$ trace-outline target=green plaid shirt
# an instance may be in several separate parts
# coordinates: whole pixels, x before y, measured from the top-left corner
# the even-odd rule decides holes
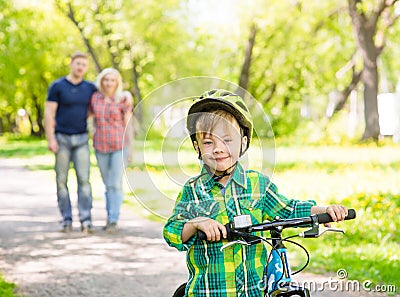
[[[221,246],[227,243],[227,240],[212,243],[198,239],[196,234],[184,244],[181,239],[181,235],[184,224],[191,219],[201,216],[210,217],[224,225],[233,221],[234,216],[250,213],[253,225],[278,216],[284,219],[291,218],[309,216],[311,206],[316,205],[314,201],[301,201],[288,199],[279,193],[276,186],[265,176],[258,172],[249,170],[245,172],[239,162],[225,189],[220,183],[214,181],[204,168],[199,176],[190,179],[184,186],[177,199],[173,214],[164,226],[164,237],[168,244],[182,251],[187,251],[187,264],[189,272],[189,278],[185,296],[208,297],[231,297],[236,296],[259,297],[263,296],[263,275],[267,257],[267,250],[263,243],[250,246],[234,245],[220,251]]]

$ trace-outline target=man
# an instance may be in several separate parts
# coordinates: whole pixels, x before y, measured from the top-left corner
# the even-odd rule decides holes
[[[71,57],[69,74],[65,77],[60,78],[52,83],[48,91],[47,99],[45,107],[45,127],[49,150],[55,154],[55,168],[56,174],[58,206],[63,219],[61,231],[66,232],[72,231],[72,215],[71,202],[67,185],[69,166],[72,161],[76,173],[78,188],[78,205],[79,217],[81,225],[81,231],[85,233],[92,233],[93,229],[91,219],[92,197],[91,186],[89,181],[90,165],[90,153],[88,144],[87,121],[87,115],[90,99],[96,88],[94,84],[85,80],[84,77],[88,69],[88,56],[80,52],[75,52]]]

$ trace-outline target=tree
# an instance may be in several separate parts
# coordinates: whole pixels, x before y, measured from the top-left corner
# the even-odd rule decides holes
[[[343,10],[343,4],[335,1],[313,2],[277,2],[258,3],[255,16],[252,21],[257,25],[250,32],[247,44],[240,50],[244,53],[243,57],[240,85],[244,87],[258,99],[270,114],[276,134],[280,135],[292,132],[298,127],[304,116],[310,117],[315,120],[322,114],[328,102],[328,94],[333,90],[338,89],[343,83],[336,79],[336,72],[347,62],[345,57],[354,51],[354,46],[349,40],[346,29],[351,30],[350,22],[340,16]],[[313,110],[302,115],[302,108]]]
[[[358,50],[361,54],[363,61],[363,66],[361,78],[364,86],[364,101],[365,111],[364,115],[365,121],[365,128],[362,140],[370,139],[377,140],[380,132],[377,100],[378,88],[378,58],[382,52],[385,46],[385,37],[389,28],[395,23],[399,16],[395,14],[395,5],[398,0],[381,0],[372,2],[360,0],[349,0],[348,5],[349,13],[352,19],[353,29]]]
[[[27,1],[0,0],[0,41],[2,52],[0,59],[0,130],[11,131],[18,109],[25,108],[31,120],[34,133],[41,130],[41,113],[48,86],[56,78],[66,74],[69,54],[78,49],[85,50],[93,57],[87,77],[91,81],[103,67],[113,67],[119,69],[124,79],[124,88],[132,90],[135,96],[136,103],[144,96],[165,83],[188,76],[210,76],[236,82],[256,97],[265,108],[273,122],[274,131],[279,135],[291,133],[303,123],[307,123],[304,114],[315,121],[324,118],[329,94],[336,89],[342,93],[337,109],[347,108],[346,101],[349,93],[359,85],[359,81],[372,76],[364,75],[363,52],[349,35],[354,26],[348,11],[349,1],[355,2],[356,11],[365,25],[376,24],[376,32],[372,37],[375,55],[379,59],[379,67],[385,68],[385,76],[391,87],[396,85],[399,74],[399,62],[390,57],[398,54],[399,28],[393,25],[397,18],[394,13],[395,0],[373,2],[349,0],[313,1],[264,1],[260,0],[207,2],[208,11],[203,10],[206,4],[202,1],[167,0],[163,1],[152,0],[144,1],[112,0],[87,1],[83,0],[42,0],[40,7]],[[143,104],[145,117],[148,108]],[[381,41],[387,39],[387,44]]]
[[[103,68],[112,67],[118,70],[124,78],[124,81],[128,81],[134,97],[138,104],[142,99],[142,94],[139,84],[139,78],[140,74],[137,69],[138,61],[138,57],[133,52],[133,40],[125,36],[133,36],[130,34],[121,34],[126,28],[125,16],[123,12],[123,6],[121,1],[115,1],[103,0],[90,3],[86,1],[55,0],[55,3],[61,13],[65,15],[78,30],[83,42],[95,65],[98,74]],[[140,120],[142,116],[142,110],[136,110],[136,115]]]
[[[299,110],[306,99],[314,107],[321,103],[321,94],[340,89],[338,101],[335,107],[335,113],[343,109],[352,90],[356,89],[360,81],[364,83],[365,129],[362,139],[377,139],[379,135],[379,122],[377,104],[378,82],[378,57],[383,51],[388,30],[395,22],[399,16],[394,13],[397,0],[380,0],[376,6],[376,1],[348,0],[348,10],[351,16],[349,24],[345,18],[346,11],[344,3],[331,1],[315,4],[309,2],[279,3],[269,3],[267,8],[258,5],[259,14],[256,19],[258,29],[256,38],[253,30],[246,47],[240,80],[240,85],[256,95],[267,109],[277,113],[272,116],[278,134],[287,132],[299,123]],[[356,46],[352,45],[347,33],[352,28],[356,39]],[[363,65],[360,70],[358,58],[362,57]],[[278,15],[279,19],[272,16]],[[283,125],[278,124],[283,120]]]
[[[2,80],[0,84],[0,112],[4,132],[15,132],[15,123],[19,109],[24,109],[30,122],[31,134],[42,136],[44,132],[43,123],[43,115],[44,101],[49,83],[54,79],[54,75],[61,75],[63,60],[55,57],[64,51],[68,51],[69,47],[63,36],[58,33],[62,30],[68,35],[68,28],[62,28],[53,22],[53,15],[45,12],[49,7],[44,4],[43,10],[38,10],[15,2],[5,1],[0,21],[1,32],[0,39],[3,49],[0,59],[0,71],[2,75]]]
[[[255,23],[252,23],[250,30],[250,33],[248,41],[245,52],[245,55],[240,75],[239,82],[239,87],[240,87],[237,93],[241,96],[243,96],[242,90],[246,90],[248,88],[249,80],[249,76],[253,51],[253,49],[255,45],[255,40],[257,32],[257,28]]]
[[[172,64],[179,60],[182,64],[182,55],[179,51],[186,48],[178,48],[171,52],[173,45],[183,43],[184,34],[182,29],[185,28],[173,16],[173,11],[179,7],[179,1],[165,1],[161,3],[157,1],[135,2],[112,0],[103,0],[90,3],[80,0],[54,0],[61,13],[68,18],[77,29],[87,50],[95,63],[97,72],[106,67],[112,67],[119,70],[132,92],[137,103],[141,102],[143,95],[142,88],[148,89],[148,83],[154,84],[154,80],[157,76],[158,87],[167,78],[176,77],[176,73],[171,74],[176,68],[167,68],[171,66],[176,67],[178,63]],[[142,114],[141,109],[136,109],[135,114],[140,121]],[[156,68],[152,65],[156,56],[158,58]],[[148,77],[152,77],[151,81],[145,81]],[[165,58],[169,61],[164,63]]]

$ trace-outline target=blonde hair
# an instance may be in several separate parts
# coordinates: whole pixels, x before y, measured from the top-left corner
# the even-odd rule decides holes
[[[115,93],[115,99],[117,103],[121,101],[123,97],[123,92],[122,79],[121,75],[118,70],[117,70],[113,68],[104,68],[97,77],[96,80],[96,86],[99,91],[103,93],[104,93],[104,91],[102,85],[102,81],[106,75],[110,74],[115,75],[115,76],[117,80],[117,87]]]
[[[241,136],[243,133],[242,129],[239,124],[237,120],[232,114],[225,110],[215,110],[208,112],[202,112],[196,121],[196,139],[202,139],[207,135],[212,133],[217,123],[223,122],[225,127],[231,126],[232,123],[237,123],[240,129]]]

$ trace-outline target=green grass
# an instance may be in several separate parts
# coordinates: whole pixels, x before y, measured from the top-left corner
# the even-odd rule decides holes
[[[347,234],[328,233],[319,239],[298,239],[310,251],[311,259],[307,272],[326,273],[334,277],[337,269],[347,269],[349,280],[370,281],[375,284],[395,285],[398,293],[400,286],[400,156],[400,146],[389,142],[384,144],[342,145],[315,145],[311,146],[303,145],[290,146],[287,142],[281,148],[279,142],[274,153],[274,162],[263,162],[257,148],[249,151],[255,165],[262,166],[261,170],[270,175],[274,183],[278,186],[281,193],[290,198],[316,200],[318,204],[324,205],[334,203],[340,203],[357,210],[357,219],[332,226],[343,228]],[[196,155],[188,144],[176,152],[173,141],[166,143],[156,140],[144,143],[137,140],[135,159],[128,169],[136,183],[132,194],[126,186],[127,205],[140,214],[154,220],[163,221],[156,211],[161,208],[171,208],[185,178],[198,172],[199,166]],[[0,145],[7,144],[7,152],[1,150],[0,157],[17,156],[30,159],[32,150],[38,154],[46,154],[46,145],[43,141],[21,140],[5,140],[0,138]],[[293,263],[300,266],[304,256],[299,248],[289,247],[289,251],[294,257]],[[30,170],[52,170],[53,158],[46,163],[32,164]],[[101,189],[101,179],[95,167],[96,162],[92,159],[92,184],[97,183]],[[139,154],[146,148],[146,162],[141,161]],[[179,164],[175,164],[169,160],[179,160]],[[102,195],[100,190],[98,196]]]
[[[16,288],[15,284],[5,281],[3,277],[0,274],[0,296],[5,297],[21,297],[21,296],[14,293],[14,292]]]
[[[9,157],[28,158],[40,155],[44,155],[48,153],[47,144],[46,140],[40,139],[33,137],[26,137],[9,136],[5,137],[0,137],[0,157],[9,158]]]
[[[400,254],[399,250],[400,234],[400,224],[399,220],[400,212],[400,195],[389,193],[367,194],[361,193],[344,198],[341,202],[346,205],[353,207],[358,211],[356,220],[339,223],[334,226],[342,228],[347,232],[343,235],[328,233],[319,239],[301,240],[310,252],[312,259],[309,271],[331,272],[334,277],[336,271],[343,268],[347,271],[349,279],[363,282],[368,280],[375,284],[393,285],[400,289]]]

